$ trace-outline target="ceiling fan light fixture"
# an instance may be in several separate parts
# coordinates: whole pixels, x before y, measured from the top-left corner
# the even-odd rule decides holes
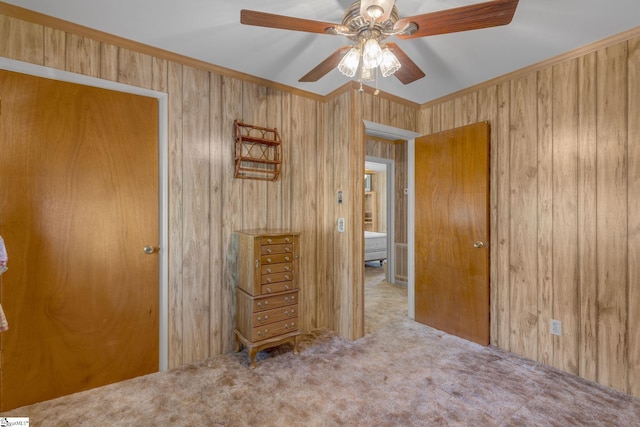
[[[360,81],[368,82],[372,82],[376,81],[376,67],[372,68],[364,67],[364,65],[361,69],[360,76]]]
[[[373,68],[377,67],[380,63],[382,59],[382,50],[377,40],[375,39],[369,39],[364,43],[363,54],[363,66],[366,68]]]
[[[381,73],[383,77],[387,77],[393,74],[401,68],[401,64],[395,55],[391,51],[388,47],[382,50],[382,58],[379,66]]]
[[[371,20],[382,22],[388,19],[394,6],[395,0],[360,0],[360,15]]]
[[[341,73],[348,77],[354,77],[358,69],[359,64],[360,60],[360,50],[356,48],[351,48],[347,54],[343,57],[338,65],[338,68]]]

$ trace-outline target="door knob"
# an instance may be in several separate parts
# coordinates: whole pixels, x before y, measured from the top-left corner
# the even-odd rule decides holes
[[[475,248],[483,248],[484,246],[484,242],[480,241],[476,241],[476,243],[475,241],[473,245],[474,247]]]
[[[148,255],[152,254],[156,252],[156,248],[153,246],[145,246],[143,250],[144,250],[145,254],[149,254]]]

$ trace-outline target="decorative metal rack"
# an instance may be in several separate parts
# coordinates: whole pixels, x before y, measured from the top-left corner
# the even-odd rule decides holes
[[[235,159],[235,171],[234,176],[238,178],[253,179],[271,181],[276,181],[280,174],[282,160],[281,145],[280,137],[276,128],[269,128],[249,125],[234,119]]]

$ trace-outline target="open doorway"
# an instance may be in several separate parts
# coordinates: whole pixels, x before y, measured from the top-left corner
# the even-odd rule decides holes
[[[412,290],[408,284],[408,217],[409,195],[408,191],[409,141],[419,134],[413,132],[365,121],[366,137],[365,164],[363,169],[377,173],[370,177],[370,187],[363,188],[363,193],[373,189],[378,193],[384,193],[382,206],[378,206],[377,212],[384,210],[374,221],[383,221],[385,225],[386,242],[384,246],[384,260],[382,266],[376,261],[365,262],[364,299],[364,326],[365,334],[371,334],[391,323],[414,316],[410,306]],[[364,229],[373,229],[365,224]],[[377,188],[373,177],[377,177]],[[384,188],[380,187],[381,181],[385,184]]]

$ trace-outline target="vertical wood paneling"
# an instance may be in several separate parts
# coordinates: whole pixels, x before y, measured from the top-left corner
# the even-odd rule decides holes
[[[169,198],[168,217],[169,223],[169,245],[167,249],[169,253],[169,289],[168,302],[169,306],[168,339],[169,367],[177,367],[185,363],[184,353],[183,322],[182,316],[184,311],[183,292],[183,232],[182,223],[184,218],[182,207],[184,197],[182,187],[183,157],[182,153],[183,143],[182,92],[183,81],[182,74],[182,66],[170,61],[168,69],[168,161]]]
[[[578,248],[580,311],[579,321],[580,327],[579,368],[579,375],[593,381],[597,381],[597,297],[596,228],[596,206],[597,201],[596,186],[596,168],[597,158],[596,135],[596,54],[593,53],[578,59],[579,65],[578,138]]]
[[[349,149],[348,178],[349,191],[353,202],[352,209],[349,214],[347,222],[351,230],[351,244],[349,261],[350,275],[347,285],[350,289],[350,296],[348,303],[350,307],[349,321],[349,333],[347,337],[351,339],[356,339],[364,336],[364,219],[364,176],[363,172],[365,157],[365,128],[360,103],[361,99],[356,92],[351,91],[350,107],[352,112],[350,132],[348,134],[350,150]],[[398,111],[397,104],[392,104],[394,110]]]
[[[490,171],[489,169],[490,181],[489,190],[490,228],[488,237],[489,241],[490,260],[497,260],[498,239],[497,228],[496,226],[498,215],[498,194],[497,189],[498,175],[497,160],[499,157],[500,145],[498,135],[498,124],[493,119],[497,117],[497,89],[494,85],[490,87],[479,91],[477,97],[477,121],[488,121],[490,125],[490,136],[489,140],[490,150],[489,158],[490,162]],[[496,284],[497,272],[497,262],[490,262],[489,270],[490,286],[490,340],[493,345],[498,334],[497,312],[498,288]]]
[[[44,29],[44,61],[43,65],[49,67],[62,70],[65,70],[65,40],[66,32],[46,27]]]
[[[477,115],[478,115],[477,98],[477,92],[473,92],[455,99],[454,102],[455,115],[454,113],[455,123],[455,127],[459,127],[478,122]]]
[[[221,131],[221,142],[223,149],[223,159],[222,202],[223,208],[221,233],[222,235],[223,265],[222,280],[222,306],[217,308],[223,311],[221,333],[224,341],[223,351],[231,351],[233,343],[232,335],[235,325],[236,289],[237,277],[237,241],[232,236],[232,232],[242,229],[242,179],[235,179],[233,158],[234,154],[234,139],[233,120],[241,118],[242,110],[242,84],[239,80],[227,77],[222,77],[222,119],[219,124]]]
[[[210,249],[209,245],[210,225],[209,221],[210,197],[209,181],[210,177],[209,124],[209,79],[207,73],[190,67],[183,67],[183,140],[197,142],[183,146],[183,210],[184,218],[183,225],[183,302],[190,308],[183,311],[183,338],[185,347],[184,356],[186,361],[190,362],[204,359],[209,356],[209,308],[210,296],[209,279],[210,275],[209,266]]]
[[[44,65],[44,28],[40,25],[35,24],[3,15],[0,15],[0,52],[0,56],[8,58],[40,65]]]
[[[223,279],[225,252],[223,245],[224,240],[221,231],[223,227],[223,221],[224,173],[228,171],[228,164],[230,160],[228,145],[224,143],[222,127],[218,124],[223,123],[222,90],[222,77],[213,73],[210,77],[209,90],[209,101],[210,169],[209,185],[210,193],[210,228],[209,232],[210,248],[209,260],[210,268],[209,274],[210,292],[209,305],[211,310],[210,321],[210,355],[222,354],[226,347],[227,335],[229,331],[224,329],[224,316],[229,314],[225,310],[215,309],[224,306],[225,300],[223,293]]]
[[[316,308],[317,325],[328,325],[333,322],[329,319],[330,311],[330,287],[326,276],[331,269],[328,262],[329,258],[328,253],[330,239],[327,231],[331,228],[327,223],[334,218],[327,214],[329,204],[333,202],[333,198],[327,196],[327,192],[332,190],[331,179],[331,169],[326,167],[328,155],[327,147],[328,143],[327,126],[328,121],[325,104],[316,103],[316,130],[318,134],[317,141],[316,161],[317,167],[317,181],[325,184],[317,187],[316,203],[319,214],[316,219],[316,259],[315,291],[317,304]]]
[[[554,337],[554,357],[552,365],[574,374],[578,373],[579,310],[578,291],[577,197],[578,113],[578,87],[577,60],[571,60],[553,67],[553,160],[551,165],[553,170],[553,250],[552,254],[553,264],[553,317],[562,321],[562,337]],[[549,321],[542,317],[543,326],[541,330],[550,330],[545,326]]]
[[[498,156],[491,164],[493,169],[497,169],[497,179],[494,184],[496,189],[498,206],[497,211],[497,222],[494,227],[496,231],[496,259],[492,262],[496,264],[496,276],[492,280],[492,286],[496,288],[496,318],[492,319],[497,325],[497,335],[494,339],[496,345],[510,350],[511,321],[510,296],[511,271],[509,254],[511,241],[510,234],[510,205],[509,201],[511,184],[510,173],[510,154],[511,150],[510,137],[510,85],[508,81],[497,85],[497,96],[498,108],[495,122],[492,127],[495,131],[496,139],[490,142],[498,145]]]
[[[629,255],[628,261],[629,269],[628,283],[629,289],[628,309],[629,341],[628,349],[629,369],[628,382],[629,392],[636,396],[640,396],[640,338],[640,112],[640,100],[638,96],[640,92],[640,37],[629,41],[628,51],[629,55],[628,64],[628,112],[629,110],[628,151],[629,162],[628,169],[628,203],[629,225],[628,241]]]
[[[133,85],[150,89],[152,80],[152,57],[148,55],[139,53],[128,49],[118,48],[118,82]]]
[[[66,46],[65,53],[65,65],[66,71],[77,73],[94,77],[100,77],[100,55],[101,43],[91,39],[70,34],[67,34],[65,41]]]
[[[552,69],[548,68],[538,73],[537,97],[538,101],[538,125],[537,158],[538,162],[537,183],[538,246],[537,265],[537,284],[538,288],[537,305],[539,320],[537,333],[538,339],[537,358],[540,362],[553,365],[553,344],[549,326],[549,322],[553,317],[553,293],[552,282],[554,261],[553,252],[553,200],[554,196],[553,187],[553,141],[554,85]]]
[[[291,228],[302,233],[301,240],[300,263],[302,270],[300,276],[301,281],[300,300],[301,325],[307,330],[316,322],[315,281],[315,260],[317,256],[315,244],[316,235],[315,224],[308,221],[308,219],[317,216],[316,191],[308,191],[317,184],[315,180],[317,164],[314,153],[316,149],[315,114],[314,101],[295,96],[292,99],[292,116],[291,129],[297,140],[297,144],[291,149],[291,175],[297,177],[292,183],[292,209]]]
[[[439,131],[450,129],[454,128],[456,123],[455,118],[455,100],[448,100],[443,103],[440,107],[440,127]]]
[[[118,52],[119,50],[117,46],[111,44],[103,43],[101,45],[100,77],[107,80],[114,81],[118,81],[118,63],[119,65]]]
[[[281,175],[276,182],[269,183],[266,187],[266,198],[268,205],[266,223],[266,228],[279,229],[283,228],[283,199],[282,201],[283,186],[289,183],[282,173],[284,168],[281,168]],[[277,129],[283,143],[281,146],[281,153],[291,145],[290,134],[284,134],[282,127],[283,93],[278,90],[267,88],[267,114],[265,126]]]
[[[510,142],[511,146],[510,159],[511,171],[510,224],[510,262],[511,276],[510,291],[511,323],[510,350],[529,358],[536,359],[538,318],[537,311],[537,175],[536,148],[537,144],[536,91],[536,74],[532,73],[511,83],[511,108],[510,112],[511,130]]]
[[[627,72],[627,51],[626,42],[597,52],[597,107],[597,147],[598,151],[597,168],[597,205],[598,331],[598,380],[605,385],[621,390],[626,390],[627,382],[626,378],[628,365],[627,352],[627,320],[628,316],[627,303],[627,164],[626,160],[627,124]]]
[[[267,227],[267,211],[271,208],[267,201],[267,182],[261,180],[243,179],[242,182],[242,229],[262,229]],[[242,101],[242,121],[245,123],[258,126],[266,127],[267,115],[267,101],[266,94],[267,88],[258,86],[259,85],[243,82]]]

